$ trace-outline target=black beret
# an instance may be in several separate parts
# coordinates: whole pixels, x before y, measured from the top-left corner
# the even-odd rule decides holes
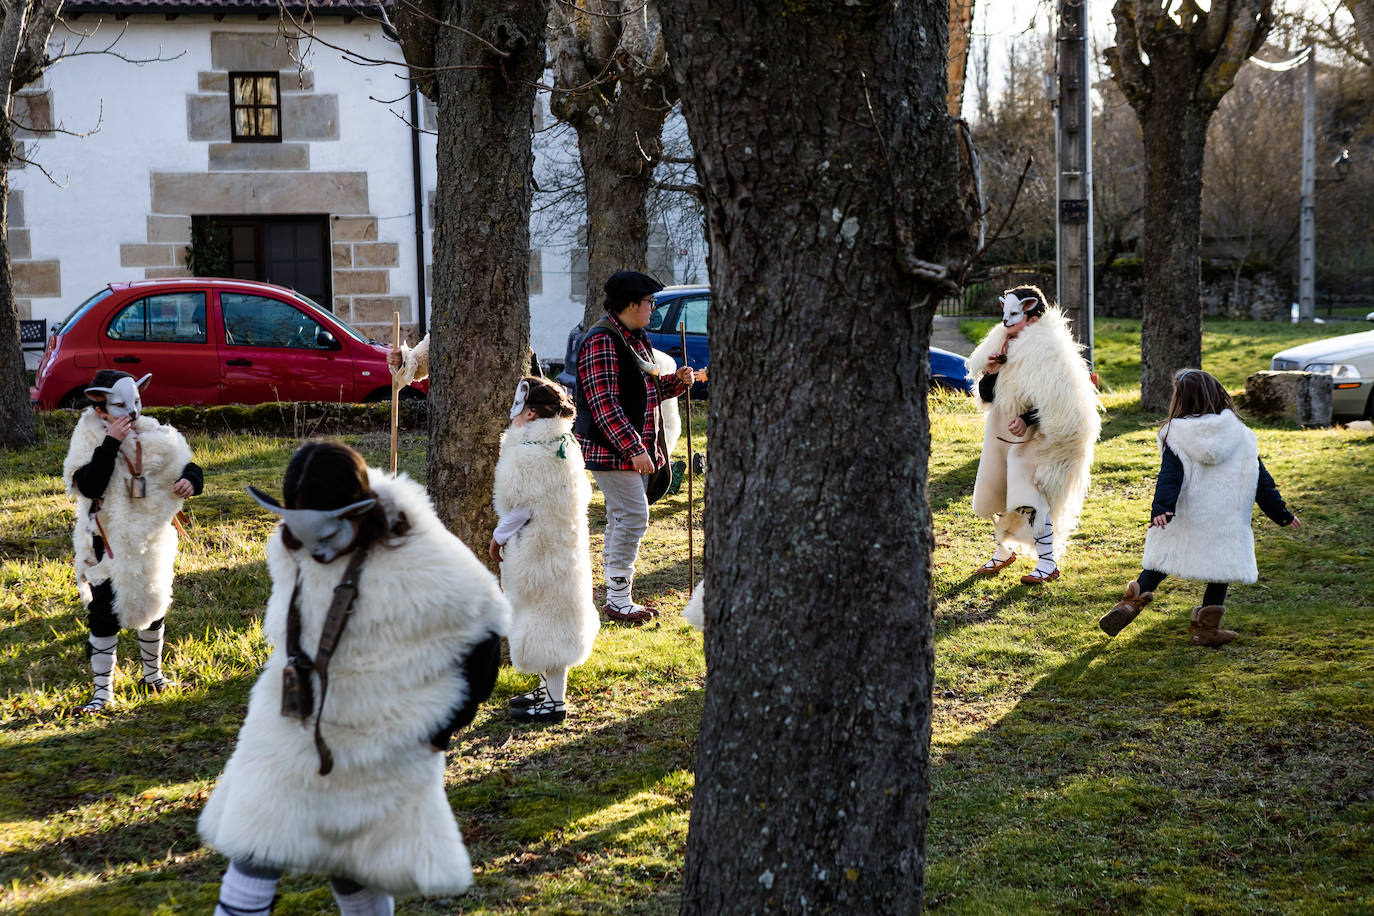
[[[654,294],[664,289],[664,285],[649,275],[636,271],[622,270],[615,273],[607,280],[604,286],[606,297],[606,306],[609,311],[619,311],[629,304]]]

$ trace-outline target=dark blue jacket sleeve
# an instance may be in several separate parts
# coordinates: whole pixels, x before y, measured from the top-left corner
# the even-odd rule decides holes
[[[431,737],[431,745],[441,749],[447,749],[455,732],[471,723],[474,719],[481,703],[489,697],[495,684],[501,663],[501,638],[493,633],[487,639],[475,646],[461,662],[462,671],[468,688],[468,696],[462,705],[455,707],[452,717],[448,723]]]
[[[1260,458],[1259,462],[1256,501],[1264,514],[1277,524],[1284,526],[1289,525],[1294,518],[1294,514],[1288,510],[1272,477]]]
[[[985,403],[991,403],[994,399],[997,380],[997,373],[986,373],[979,379],[978,388],[979,397]],[[1032,407],[1019,415],[1028,427],[1038,422],[1038,411]]]
[[[1158,475],[1154,497],[1151,509],[1151,519],[1163,514],[1175,512],[1176,506],[1184,475],[1182,463],[1175,454],[1166,445],[1161,458],[1161,467]]]
[[[193,495],[198,495],[203,492],[204,480],[204,473],[202,468],[194,462],[188,462],[182,470],[181,477],[186,479],[193,485]]]
[[[90,461],[73,472],[73,481],[80,493],[87,498],[92,500],[102,498],[115,469],[115,464],[121,445],[121,441],[107,436],[94,451]]]

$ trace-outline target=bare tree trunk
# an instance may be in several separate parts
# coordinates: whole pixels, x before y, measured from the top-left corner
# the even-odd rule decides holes
[[[1220,101],[1232,87],[1242,63],[1261,46],[1273,23],[1272,0],[1235,0],[1226,4],[1213,4],[1207,12],[1191,2],[1171,12],[1172,5],[1149,0],[1116,0],[1112,11],[1116,29],[1116,45],[1104,52],[1114,78],[1140,119],[1146,166],[1144,224],[1144,295],[1142,333],[1142,408],[1156,412],[1166,411],[1172,393],[1172,374],[1180,368],[1201,366],[1201,306],[1198,295],[1202,172],[1207,126]]]
[[[1200,240],[1202,173],[1207,126],[1212,111],[1198,112],[1186,105],[1155,104],[1142,117],[1146,169],[1143,220],[1143,264],[1144,294],[1141,336],[1141,401],[1144,411],[1166,412],[1171,398],[1173,373],[1180,368],[1201,366]]]
[[[528,365],[529,333],[528,279],[534,89],[544,65],[544,25],[548,7],[539,0],[491,0],[480,2],[446,1],[443,20],[484,39],[507,56],[456,30],[441,27],[432,33],[435,66],[445,68],[428,83],[437,95],[439,137],[434,247],[428,471],[428,488],[442,520],[482,558],[495,522],[491,499],[499,440],[517,381]]]
[[[927,496],[929,308],[914,308],[930,290],[899,267],[903,250],[934,259],[943,240],[962,227],[955,196],[956,138],[945,109],[947,8],[941,3],[790,6],[785,16],[766,5],[680,0],[661,10],[707,202],[711,255],[713,349],[707,553],[713,558],[706,610],[707,680],[682,898],[682,913],[913,913],[921,908],[928,795],[932,665],[931,519]]]
[[[608,276],[620,269],[647,271],[648,222],[647,203],[652,183],[654,166],[661,154],[661,135],[667,107],[650,108],[625,98],[624,86],[616,107],[600,121],[578,128],[580,154],[586,186],[586,237],[588,268],[583,327],[588,328],[604,314],[602,288]],[[653,151],[648,159],[640,150]]]
[[[13,133],[7,114],[11,107],[17,58],[22,54],[29,9],[27,3],[15,3],[9,10],[0,29],[0,447],[17,448],[32,444],[36,438],[36,426],[23,357],[18,314],[12,282],[12,271],[8,248],[8,214],[9,166],[16,156]]]
[[[556,88],[551,99],[551,113],[576,129],[586,193],[586,244],[588,261],[583,327],[587,328],[603,314],[603,284],[610,274],[623,269],[646,271],[648,236],[647,204],[655,169],[663,155],[662,128],[678,97],[676,84],[668,68],[657,2],[646,0],[627,12],[621,3],[604,0],[584,0],[580,3],[557,3],[550,12],[550,53]]]

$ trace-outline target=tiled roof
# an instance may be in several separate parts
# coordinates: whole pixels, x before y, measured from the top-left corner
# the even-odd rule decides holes
[[[274,12],[279,9],[278,0],[77,0],[63,5],[63,14],[112,13],[124,15],[138,13],[170,14],[175,13],[257,13]],[[372,6],[365,0],[309,0],[308,7],[318,15],[356,15]],[[308,0],[287,0],[286,7],[293,12],[304,11]]]

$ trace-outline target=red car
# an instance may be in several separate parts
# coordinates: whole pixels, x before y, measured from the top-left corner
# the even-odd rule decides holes
[[[266,283],[225,279],[189,278],[114,283],[87,299],[49,337],[30,397],[40,408],[73,407],[96,372],[104,367],[125,371],[136,377],[152,372],[153,378],[141,397],[145,406],[160,406],[314,400],[341,402],[374,401],[391,397],[385,345],[373,342],[333,314],[292,290]],[[424,381],[402,391],[404,397],[422,397],[429,385]]]

